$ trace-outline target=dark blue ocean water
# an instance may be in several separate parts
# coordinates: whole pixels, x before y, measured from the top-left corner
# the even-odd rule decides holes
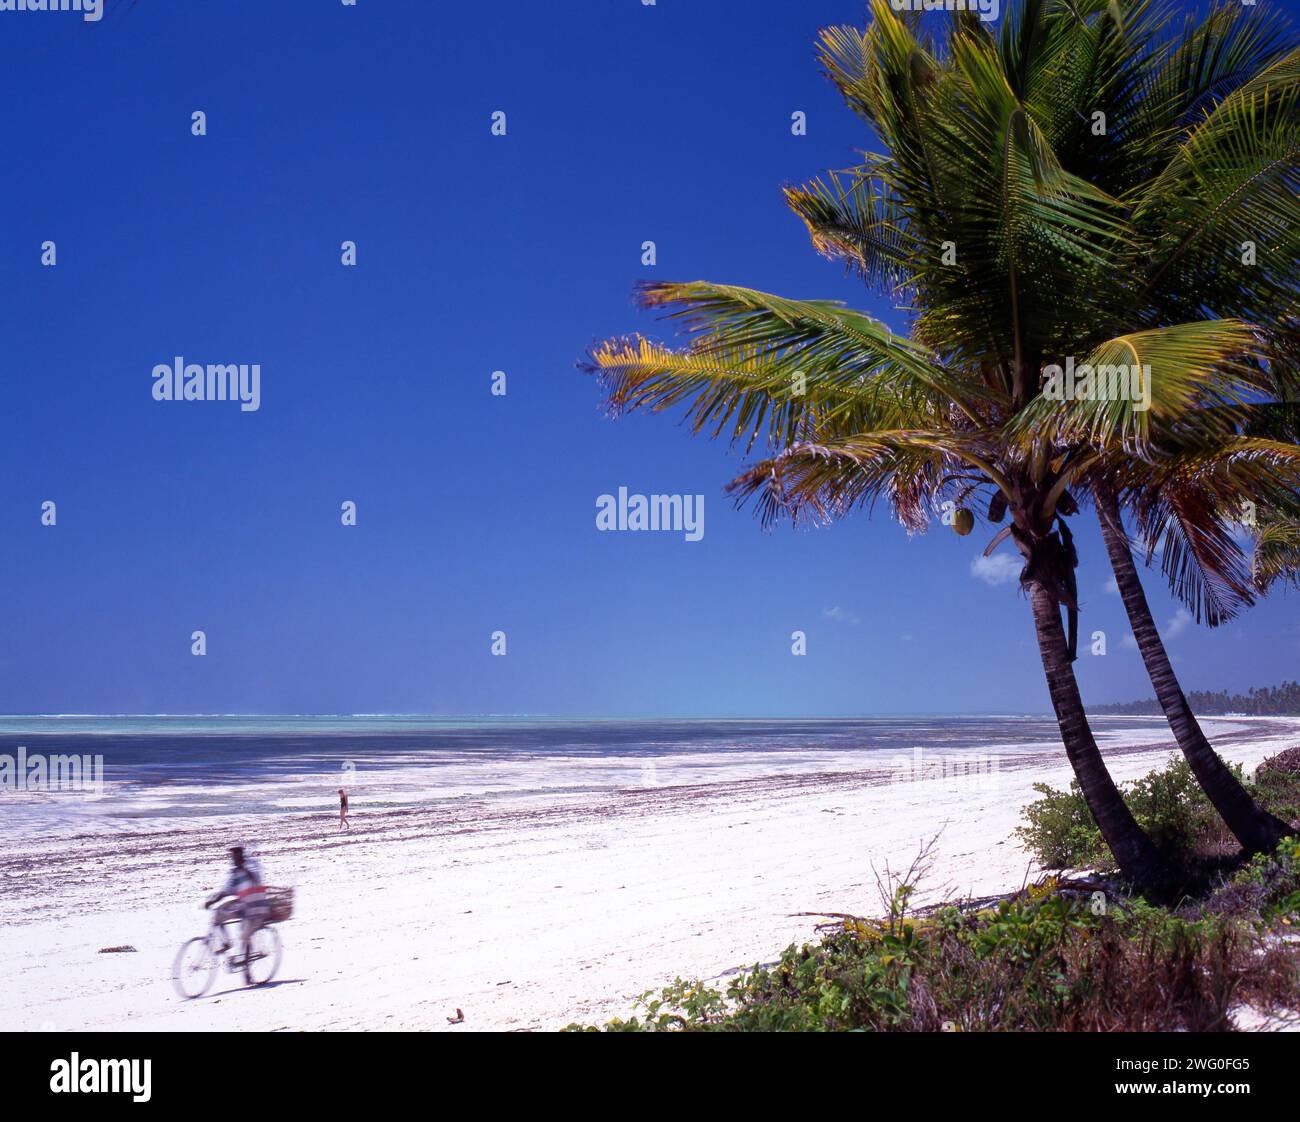
[[[916,749],[946,755],[976,752],[1004,757],[1060,749],[1054,720],[1036,716],[892,717],[833,719],[560,720],[526,718],[334,717],[0,716],[0,756],[17,752],[102,756],[102,788],[92,793],[0,793],[0,831],[74,825],[79,821],[162,826],[168,818],[326,810],[336,804],[339,785],[370,807],[411,805],[453,798],[552,795],[601,789],[697,783],[803,771],[852,771]],[[1119,717],[1096,720],[1099,740],[1154,743],[1169,739],[1163,720]]]

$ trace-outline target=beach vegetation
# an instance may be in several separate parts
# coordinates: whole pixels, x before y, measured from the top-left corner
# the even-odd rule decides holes
[[[1120,788],[1135,818],[1173,866],[1194,879],[1198,868],[1211,868],[1232,856],[1236,848],[1232,837],[1184,758],[1174,758],[1166,765]],[[1033,785],[1040,797],[1024,807],[1025,824],[1015,830],[1018,839],[1041,866],[1051,869],[1090,869],[1106,872],[1115,870],[1114,860],[1089,812],[1076,781],[1064,790],[1042,783]],[[1285,823],[1300,822],[1300,774],[1277,768],[1261,767],[1254,781],[1246,779],[1240,767],[1232,767],[1234,777],[1245,785],[1259,805]]]
[[[1300,962],[1272,926],[1240,916],[1209,913],[1189,917],[1137,901],[1116,902],[1099,914],[1084,895],[1057,890],[1035,899],[1025,895],[970,914],[953,906],[909,923],[895,936],[868,921],[844,922],[818,942],[789,946],[776,962],[740,971],[724,985],[682,981],[641,996],[630,1016],[606,1023],[605,1031],[1227,1031],[1235,1027],[1235,1012],[1247,1006],[1257,1013],[1284,1019],[1300,1004]],[[1271,912],[1296,908],[1300,894],[1293,894]]]

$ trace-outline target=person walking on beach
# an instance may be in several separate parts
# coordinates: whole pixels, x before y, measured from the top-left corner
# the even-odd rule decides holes
[[[348,796],[345,789],[339,787],[338,792],[340,799],[340,830],[346,829],[350,833],[350,824],[348,821]]]

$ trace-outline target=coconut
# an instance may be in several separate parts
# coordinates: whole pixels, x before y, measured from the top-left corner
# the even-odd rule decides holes
[[[975,522],[974,515],[969,509],[959,508],[954,513],[952,525],[956,533],[961,536],[966,536],[973,530]]]

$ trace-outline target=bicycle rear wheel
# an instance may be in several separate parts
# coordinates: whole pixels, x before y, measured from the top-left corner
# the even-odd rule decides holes
[[[217,971],[217,956],[212,954],[208,937],[196,937],[183,944],[174,961],[173,979],[176,990],[183,997],[190,999],[199,997],[206,993]]]
[[[278,932],[274,926],[263,926],[254,931],[249,942],[249,951],[245,965],[245,979],[251,985],[263,985],[272,980],[278,970],[282,954],[282,945]]]

